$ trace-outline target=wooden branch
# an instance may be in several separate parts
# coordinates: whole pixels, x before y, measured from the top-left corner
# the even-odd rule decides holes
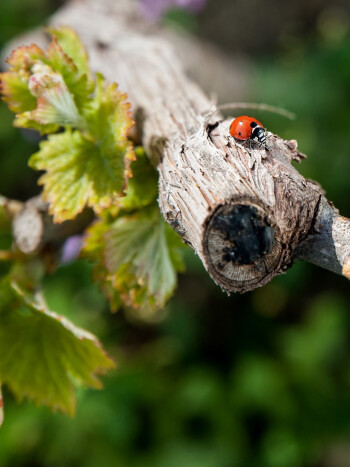
[[[248,149],[228,136],[230,121],[225,121],[213,126],[203,121],[201,128],[186,141],[180,150],[169,153],[165,150],[165,156],[159,166],[160,174],[160,203],[166,218],[199,255],[211,276],[224,290],[243,292],[264,284],[291,266],[295,249],[306,236],[313,224],[322,193],[318,186],[304,179],[289,162],[300,158],[295,141],[284,141],[272,134],[268,133],[268,152],[263,149]]]
[[[54,224],[52,218],[48,213],[48,204],[42,200],[40,196],[36,196],[23,203],[21,208],[14,213],[12,225],[12,231],[15,244],[19,251],[28,254],[32,254],[38,252],[41,248],[45,247],[49,244],[56,245],[60,243],[66,238],[75,234],[80,233],[90,224],[93,218],[93,214],[90,209],[86,209],[73,220],[64,222],[59,224]]]
[[[297,248],[295,252],[295,257],[301,260],[307,261],[339,274],[341,274],[350,279],[350,221],[349,219],[339,215],[338,210],[323,197],[322,197],[314,224],[307,237]]]
[[[268,132],[268,150],[255,146],[251,148],[237,142],[229,136],[229,121],[224,121],[200,88],[186,77],[181,64],[169,43],[158,37],[152,35],[136,11],[136,3],[129,0],[95,2],[91,0],[82,0],[69,3],[52,18],[54,25],[68,25],[76,30],[87,47],[93,69],[102,72],[108,79],[119,82],[121,89],[127,91],[132,102],[139,135],[151,159],[159,171],[159,203],[164,217],[197,253],[211,276],[224,290],[244,292],[262,285],[291,266],[294,258],[304,259],[349,277],[350,263],[350,221],[339,216],[333,206],[324,198],[322,190],[317,184],[303,178],[291,164],[291,160],[299,160],[304,156],[297,151],[296,141],[285,141]]]

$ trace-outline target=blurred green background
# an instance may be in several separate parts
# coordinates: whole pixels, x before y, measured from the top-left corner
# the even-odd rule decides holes
[[[61,267],[45,281],[46,297],[51,308],[97,334],[118,363],[118,370],[106,377],[104,391],[80,390],[75,419],[38,408],[25,401],[18,404],[5,388],[5,422],[0,432],[0,466],[175,467],[348,467],[350,463],[350,285],[344,278],[308,264],[298,263],[284,275],[252,293],[227,297],[207,276],[197,258],[187,251],[187,274],[181,276],[178,291],[166,309],[152,316],[127,312],[110,314],[106,302],[90,279],[91,265],[81,260]],[[282,15],[281,3],[273,0],[250,1],[211,0],[197,16],[176,10],[167,15],[168,21],[180,23],[203,39],[213,41],[227,53],[240,53],[250,64],[248,100],[282,106],[299,115],[295,121],[287,121],[277,115],[254,113],[269,129],[285,138],[297,138],[300,149],[309,156],[298,168],[305,176],[318,181],[344,216],[350,216],[350,152],[349,148],[350,112],[350,34],[348,2],[289,2]],[[0,109],[0,193],[23,200],[37,193],[36,174],[26,167],[28,156],[36,150],[37,141],[12,127],[12,115],[2,103]],[[53,0],[15,0],[0,3],[0,46],[24,30],[41,23],[61,3]],[[232,96],[232,100],[241,101],[241,96]]]

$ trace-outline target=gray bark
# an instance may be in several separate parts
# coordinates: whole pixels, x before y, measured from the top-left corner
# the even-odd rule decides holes
[[[91,0],[82,0],[69,3],[52,17],[52,23],[56,25],[69,25],[77,31],[88,50],[92,68],[103,73],[108,79],[119,83],[121,89],[127,92],[133,106],[137,131],[152,161],[159,169],[159,204],[164,217],[199,256],[214,281],[226,291],[248,291],[264,284],[290,267],[295,258],[306,260],[349,277],[350,265],[350,221],[339,216],[335,208],[326,200],[320,187],[300,175],[290,162],[302,158],[295,141],[286,141],[268,132],[269,151],[256,145],[250,146],[235,141],[229,134],[229,120],[225,121],[199,86],[188,78],[170,43],[152,32],[139,16],[132,1],[125,0],[96,2]]]

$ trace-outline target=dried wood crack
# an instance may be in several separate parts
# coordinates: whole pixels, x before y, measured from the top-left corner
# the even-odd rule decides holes
[[[291,161],[299,161],[306,156],[298,152],[296,140],[285,141],[268,132],[268,152],[257,146],[248,147],[238,143],[229,136],[229,120],[224,121],[202,90],[188,78],[171,45],[147,25],[137,13],[137,2],[130,0],[100,0],[70,1],[54,15],[51,22],[56,25],[68,25],[75,29],[88,49],[92,68],[103,73],[108,79],[119,83],[121,89],[127,92],[136,114],[140,139],[159,172],[159,204],[164,217],[199,256],[214,281],[226,291],[246,292],[264,284],[290,267],[294,259],[303,259],[350,278],[350,221],[339,214],[332,204],[328,202],[321,187],[316,183],[306,179],[291,165]],[[32,42],[32,38],[27,35],[26,42]]]

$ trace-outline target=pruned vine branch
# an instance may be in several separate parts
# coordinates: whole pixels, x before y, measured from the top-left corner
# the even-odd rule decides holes
[[[117,81],[122,89],[126,91],[133,106],[138,134],[152,161],[159,171],[159,203],[164,217],[181,236],[196,251],[212,278],[225,290],[243,292],[261,286],[291,266],[294,258],[305,260],[350,278],[350,221],[340,216],[332,204],[328,202],[317,184],[304,178],[291,164],[291,160],[299,160],[304,156],[297,151],[297,142],[284,140],[268,132],[268,145],[270,150],[238,144],[229,135],[228,128],[229,122],[223,120],[219,112],[212,111],[212,102],[197,85],[187,78],[175,52],[168,42],[152,33],[138,15],[135,2],[126,0],[95,2],[91,0],[82,0],[69,3],[52,17],[52,24],[67,25],[75,29],[88,49],[92,68],[103,73],[110,80]]]

